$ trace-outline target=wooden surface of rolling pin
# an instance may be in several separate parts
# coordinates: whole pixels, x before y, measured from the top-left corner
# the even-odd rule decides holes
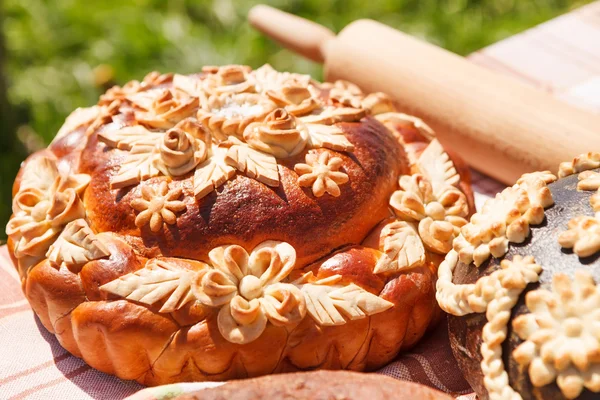
[[[459,56],[371,20],[361,20],[351,23],[336,36],[325,28],[300,18],[266,6],[257,6],[250,12],[249,21],[257,28],[286,46],[313,60],[325,62],[325,75],[327,80],[344,79],[354,82],[367,92],[381,91],[389,94],[397,101],[401,111],[420,117],[435,130],[444,144],[459,153],[473,167],[507,184],[512,184],[522,173],[548,169],[555,172],[559,163],[581,153],[600,149],[600,116],[579,109],[555,99],[546,93],[471,63]]]

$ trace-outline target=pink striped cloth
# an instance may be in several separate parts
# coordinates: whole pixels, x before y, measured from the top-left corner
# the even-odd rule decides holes
[[[122,380],[95,370],[80,359],[71,355],[61,347],[56,338],[45,329],[32,311],[22,292],[19,277],[10,260],[6,246],[0,246],[0,344],[0,399],[46,399],[102,399],[119,400],[135,394],[135,399],[141,400],[168,399],[175,395],[201,389],[203,384],[177,384],[137,392],[144,388],[136,382]],[[442,321],[435,331],[426,336],[417,347],[378,372],[398,379],[419,382],[455,395],[468,395],[471,390],[459,371],[450,351],[445,325]],[[504,187],[500,184],[473,171],[473,185],[476,192],[476,203],[480,204],[485,199]],[[461,396],[461,400],[472,400],[475,396]]]

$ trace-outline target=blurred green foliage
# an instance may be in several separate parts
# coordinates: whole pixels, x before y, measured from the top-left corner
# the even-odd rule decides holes
[[[77,107],[94,105],[100,93],[113,84],[141,78],[151,70],[191,73],[206,65],[241,63],[256,67],[268,62],[276,68],[308,73],[320,79],[320,66],[305,60],[279,47],[253,30],[246,22],[247,11],[258,1],[211,0],[4,0],[0,12],[5,51],[0,47],[0,116],[2,123],[0,134],[0,226],[4,226],[10,214],[10,189],[20,162],[28,153],[43,147],[50,141],[70,111]],[[372,18],[464,55],[542,22],[590,1],[536,0],[264,0],[271,5],[318,22],[336,31],[355,19]],[[0,238],[5,236],[2,228]]]

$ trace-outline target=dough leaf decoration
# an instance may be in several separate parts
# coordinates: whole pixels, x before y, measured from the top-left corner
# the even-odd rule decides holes
[[[195,199],[201,199],[215,190],[235,175],[235,169],[227,164],[224,160],[228,149],[213,146],[212,157],[210,157],[204,162],[197,166],[195,171],[193,181]]]
[[[318,282],[304,284],[299,287],[305,298],[307,311],[313,319],[323,326],[329,326],[342,325],[347,322],[346,318],[352,320],[361,319],[384,311],[392,307],[394,304],[365,290],[353,283],[346,286],[336,285],[331,286],[320,284]]]
[[[309,134],[308,145],[311,148],[322,148],[322,147],[338,151],[350,152],[354,150],[354,146],[352,144],[345,136],[341,129],[334,125],[313,124],[307,123],[306,125]]]
[[[388,224],[382,229],[380,237],[380,249],[384,254],[378,261],[374,269],[374,273],[395,272],[422,265],[425,261],[425,253],[423,244],[416,231],[413,225],[404,221],[395,221]]]
[[[437,139],[433,139],[418,159],[417,165],[420,171],[431,183],[433,190],[433,194],[438,195],[447,185],[456,186],[461,179],[455,168],[453,163]]]
[[[102,286],[101,289],[107,292],[130,300],[139,302],[150,306],[162,300],[166,299],[159,312],[164,313],[174,312],[195,299],[191,289],[193,280],[197,276],[198,271],[183,269],[163,260],[153,259],[148,261],[145,267],[133,273],[127,274]]]
[[[228,142],[233,143],[229,148],[225,157],[225,162],[229,165],[244,173],[249,177],[257,180],[269,186],[279,186],[279,176],[277,162],[274,156],[262,152],[251,148],[234,137],[230,137]]]
[[[99,238],[93,233],[88,224],[84,219],[77,219],[67,224],[62,232],[54,243],[50,247],[46,255],[51,263],[59,267],[63,264],[73,272],[78,273],[87,262],[109,256],[110,252]]]
[[[109,146],[115,148],[123,150],[131,150],[134,146],[139,145],[154,146],[157,142],[161,140],[163,136],[163,132],[153,132],[140,125],[133,126],[127,126],[117,130],[98,133],[98,138]]]
[[[126,187],[137,184],[143,181],[161,174],[160,170],[156,167],[156,163],[161,159],[156,145],[135,144],[131,149],[124,160],[118,173],[112,178],[110,183],[111,189],[117,189]]]

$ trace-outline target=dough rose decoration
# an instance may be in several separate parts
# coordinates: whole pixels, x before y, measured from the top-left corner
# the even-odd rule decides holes
[[[256,149],[273,155],[278,158],[284,158],[296,155],[302,151],[306,146],[308,138],[308,132],[305,126],[297,121],[295,117],[282,108],[278,108],[273,111],[266,117],[264,122],[251,124],[246,127],[243,135],[246,142]]]
[[[207,94],[212,95],[235,94],[255,91],[255,79],[249,67],[240,65],[230,65],[218,67],[204,67],[203,72],[207,75],[203,82],[202,87]]]
[[[109,146],[115,148],[128,151],[116,175],[111,178],[110,185],[113,190],[130,186],[160,175],[175,176],[182,176],[191,171],[207,157],[207,145],[199,138],[192,135],[202,135],[202,128],[195,122],[191,120],[182,120],[172,129],[165,132],[151,131],[141,125],[126,126],[113,131],[105,131],[98,134],[98,138]]]
[[[161,163],[157,163],[157,166],[165,176],[183,176],[195,168],[198,164],[206,159],[207,155],[207,151],[206,144],[202,141],[197,139],[183,129],[181,124],[180,127],[176,127],[171,129],[165,133],[159,146],[160,157]]]
[[[317,82],[313,81],[309,75],[286,72],[281,72],[274,69],[268,64],[266,64],[253,71],[253,75],[256,83],[257,92],[263,93],[267,93],[271,91],[277,93],[287,84],[300,85],[300,86],[309,88],[313,86],[318,86]]]
[[[286,111],[295,116],[300,116],[308,114],[319,108],[323,105],[320,99],[314,97],[308,86],[296,81],[289,81],[283,85],[279,91],[271,90],[266,91],[267,96],[280,107],[285,107]]]
[[[181,92],[170,89],[153,89],[146,91],[137,93],[126,97],[132,104],[143,111],[136,111],[135,117],[138,122],[150,128],[159,129],[167,129],[172,127],[179,121],[192,115],[198,107],[199,103],[198,98],[189,96]]]
[[[259,94],[243,93],[231,95],[223,94],[218,96],[214,95],[209,98],[206,106],[198,110],[197,117],[200,122],[206,127],[217,141],[224,141],[230,136],[237,136],[241,137],[245,129],[250,123],[263,120],[270,112],[276,108],[276,104],[267,98]]]
[[[313,193],[316,197],[320,197],[327,193],[334,197],[339,197],[341,193],[339,185],[347,183],[349,179],[347,174],[341,171],[343,160],[338,157],[331,157],[330,152],[324,151],[318,154],[313,152],[306,153],[306,164],[301,163],[295,165],[295,171],[299,176],[298,183],[304,187],[311,187]]]
[[[531,313],[520,315],[512,321],[513,329],[524,342],[515,349],[512,354],[514,358],[523,368],[527,368],[532,384],[536,387],[542,387],[555,381],[565,397],[571,399],[578,397],[584,388],[600,393],[600,343],[597,327],[600,322],[600,292],[589,272],[582,270],[576,270],[574,280],[563,274],[554,274],[552,282],[552,290],[539,289],[526,293],[526,305]]]

